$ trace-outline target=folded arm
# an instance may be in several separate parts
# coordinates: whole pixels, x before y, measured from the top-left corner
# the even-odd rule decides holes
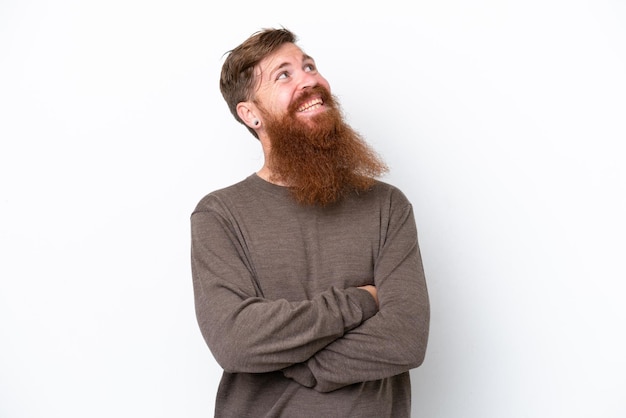
[[[322,392],[331,391],[350,384],[380,379],[405,372],[420,365],[424,359],[428,337],[430,309],[423,269],[417,238],[417,234],[411,206],[407,205],[391,215],[385,242],[376,261],[374,279],[380,306],[377,314],[334,341],[318,352],[305,362],[291,366],[283,370],[284,375],[306,386]]]
[[[377,309],[374,298],[365,290],[354,287],[346,289],[331,288],[308,300],[292,302],[283,299],[269,300],[262,297],[262,293],[254,279],[254,270],[248,259],[242,238],[230,222],[218,213],[210,211],[200,211],[193,214],[191,220],[192,244],[191,251],[192,271],[197,319],[202,333],[217,362],[228,372],[260,373],[279,370],[307,360],[318,351],[374,315]]]

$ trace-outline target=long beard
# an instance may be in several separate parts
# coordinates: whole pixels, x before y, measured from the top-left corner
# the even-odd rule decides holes
[[[328,110],[316,116],[307,123],[297,118],[295,108],[297,103],[282,117],[276,118],[268,114],[264,114],[264,124],[271,141],[271,149],[268,162],[272,173],[270,180],[285,183],[289,188],[295,200],[301,204],[326,206],[337,201],[348,192],[365,191],[373,185],[375,178],[387,172],[387,167],[374,150],[344,120],[336,100],[326,89],[313,87],[310,94],[320,93]],[[309,94],[298,99],[298,103],[302,103],[308,99]]]

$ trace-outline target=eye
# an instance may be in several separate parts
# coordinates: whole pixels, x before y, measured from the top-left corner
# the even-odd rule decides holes
[[[289,77],[290,75],[288,71],[285,71],[278,73],[276,79],[277,80],[285,79]]]
[[[307,72],[312,72],[316,70],[316,68],[314,64],[310,63],[304,65],[304,70]]]

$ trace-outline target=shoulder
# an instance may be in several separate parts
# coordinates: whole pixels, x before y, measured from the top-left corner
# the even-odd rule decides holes
[[[221,207],[229,206],[230,202],[240,200],[240,196],[244,196],[249,195],[251,176],[233,184],[213,191],[212,191],[201,198],[194,209],[192,213],[215,210]]]
[[[367,191],[354,192],[349,195],[336,207],[338,212],[344,212],[355,217],[362,216],[368,219],[373,216],[382,219],[388,219],[394,216],[402,216],[401,214],[412,212],[412,206],[406,195],[395,185],[376,179]]]
[[[282,207],[289,207],[291,201],[289,196],[289,192],[287,188],[270,183],[262,179],[256,174],[252,174],[241,181],[226,187],[213,191],[202,198],[196,206],[193,213],[204,211],[209,211],[227,213],[250,213],[262,206],[273,208],[273,210],[278,210]]]
[[[405,194],[401,189],[394,185],[381,180],[376,180],[372,187],[370,192],[375,198],[387,201],[391,205],[410,206],[411,204],[409,200]]]

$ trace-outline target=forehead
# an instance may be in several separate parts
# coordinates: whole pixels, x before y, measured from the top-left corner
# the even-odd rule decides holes
[[[309,55],[305,54],[300,47],[292,43],[285,43],[278,48],[278,49],[261,60],[257,66],[256,75],[260,80],[265,79],[271,76],[271,74],[280,69],[291,66],[298,66],[303,62],[308,60],[311,61],[312,59]]]

